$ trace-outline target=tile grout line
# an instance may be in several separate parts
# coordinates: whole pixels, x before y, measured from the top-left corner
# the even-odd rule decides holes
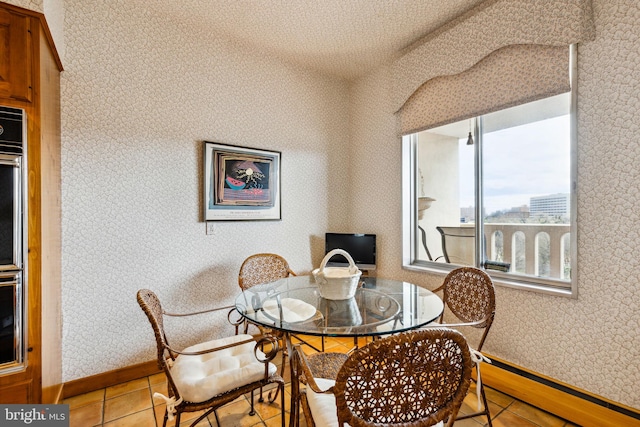
[[[106,386],[103,390],[102,403],[101,418],[100,422],[100,426],[103,426],[105,421],[106,405]]]
[[[156,427],[159,426],[155,408],[155,404],[153,396],[153,392],[149,376],[147,376],[148,389],[150,397],[151,403],[151,410],[153,415],[154,423]]]

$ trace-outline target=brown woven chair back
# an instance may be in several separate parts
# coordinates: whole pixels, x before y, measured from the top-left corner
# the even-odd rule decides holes
[[[338,373],[334,389],[338,414],[339,426],[346,422],[352,427],[369,426],[383,426],[406,427],[429,426],[448,419],[452,423],[468,390],[472,368],[472,363],[468,345],[463,335],[454,330],[443,328],[434,328],[390,336],[373,342],[351,354]]]
[[[149,320],[153,329],[155,335],[157,347],[158,363],[160,369],[164,369],[165,363],[164,353],[167,343],[163,323],[163,312],[161,304],[155,293],[147,289],[142,289],[137,292],[137,301]]]
[[[175,396],[179,399],[179,393],[172,376],[167,361],[168,356],[174,361],[177,355],[171,352],[164,329],[163,320],[163,310],[160,301],[155,293],[147,289],[142,289],[137,292],[137,301],[150,322],[154,332],[157,348],[157,362],[159,369],[163,370],[167,378],[169,396]]]
[[[256,285],[272,282],[295,274],[290,268],[288,262],[280,255],[269,253],[259,253],[246,258],[240,268],[238,279],[240,289],[245,290]]]
[[[439,289],[443,289],[443,300],[447,308],[462,322],[479,322],[473,327],[485,329],[479,344],[476,349],[480,351],[494,319],[496,306],[494,285],[489,275],[485,272],[479,269],[471,267],[463,267],[451,271],[445,278],[443,284]]]

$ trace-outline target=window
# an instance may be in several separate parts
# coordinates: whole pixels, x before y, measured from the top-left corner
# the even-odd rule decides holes
[[[403,137],[404,264],[406,268],[447,270],[466,265],[483,268],[491,274],[496,283],[553,293],[575,296],[575,228],[574,200],[575,166],[574,91],[419,132]]]

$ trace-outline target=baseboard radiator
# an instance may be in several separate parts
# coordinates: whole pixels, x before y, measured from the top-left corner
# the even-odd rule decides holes
[[[493,364],[483,364],[481,370],[484,384],[503,393],[583,427],[640,427],[640,410],[612,402],[545,376],[527,370],[487,354]]]

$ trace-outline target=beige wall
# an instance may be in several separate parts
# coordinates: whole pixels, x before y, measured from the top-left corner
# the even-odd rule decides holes
[[[424,212],[423,219],[419,220],[419,224],[425,232],[429,250],[433,260],[443,255],[441,240],[441,234],[437,231],[436,226],[460,226],[460,190],[459,153],[458,138],[450,136],[427,132],[417,133],[417,145],[418,149],[417,164],[422,176],[424,184],[424,195],[435,199],[428,210]],[[421,243],[419,249],[418,259],[427,260],[427,255]],[[471,253],[470,259],[473,259],[473,245],[469,245]],[[418,183],[418,196],[422,195]]]
[[[237,272],[244,258],[256,252],[276,252],[287,258],[294,270],[303,273],[321,262],[325,230],[342,227],[349,215],[347,202],[348,92],[347,85],[277,61],[214,37],[194,22],[171,22],[170,17],[144,9],[144,2],[88,2],[84,0],[70,0],[65,3],[66,60],[62,80],[62,117],[64,377],[67,381],[154,359],[152,329],[136,302],[135,292],[142,287],[154,290],[172,311],[188,311],[218,304],[230,304],[238,291]],[[282,221],[215,223],[213,234],[208,236],[202,217],[201,157],[203,140],[282,151]],[[232,330],[214,330],[227,319],[206,318],[183,329],[169,323],[172,332],[183,334],[182,344]]]
[[[640,151],[637,136],[640,125],[640,56],[637,51],[640,34],[640,9],[636,0],[593,0],[597,38],[579,47],[578,114],[579,141],[578,156],[578,299],[574,300],[501,287],[497,288],[497,317],[484,349],[494,355],[604,397],[640,409],[640,397],[636,391],[640,378],[639,312],[640,296],[638,277],[640,238],[638,234],[640,194],[638,190]],[[434,288],[443,278],[401,270],[401,242],[400,141],[394,134],[393,106],[383,101],[390,99],[391,70],[383,68],[356,83],[352,89],[352,157],[358,176],[354,179],[352,224],[372,224],[379,235],[381,260],[379,275],[403,278]],[[365,179],[365,170],[376,171],[373,179]]]
[[[297,271],[307,271],[320,262],[323,232],[351,228],[379,234],[380,276],[401,278],[434,288],[443,278],[401,269],[401,149],[396,133],[391,90],[391,68],[383,67],[348,87],[342,82],[330,80],[209,36],[205,29],[172,22],[134,7],[117,8],[106,2],[65,1],[65,71],[62,76],[63,150],[63,238],[64,380],[67,381],[154,358],[150,330],[135,302],[135,291],[143,286],[155,290],[174,310],[200,308],[211,302],[231,302],[236,291],[235,278],[242,259],[252,252],[271,251],[283,254]],[[578,152],[579,298],[575,300],[498,287],[498,316],[485,348],[492,354],[623,404],[640,408],[636,385],[640,383],[638,260],[638,177],[640,113],[637,41],[640,36],[640,12],[636,0],[594,0],[597,39],[579,46],[579,147]],[[214,235],[206,235],[201,218],[200,152],[202,139],[283,151],[283,221],[215,225]],[[169,324],[188,339],[210,336],[210,325],[224,324],[222,318],[181,329]],[[20,5],[43,7],[40,1],[12,1]]]
[[[44,12],[44,8],[43,1],[45,0],[2,0],[6,3],[13,4],[13,5],[33,10],[42,13]]]

